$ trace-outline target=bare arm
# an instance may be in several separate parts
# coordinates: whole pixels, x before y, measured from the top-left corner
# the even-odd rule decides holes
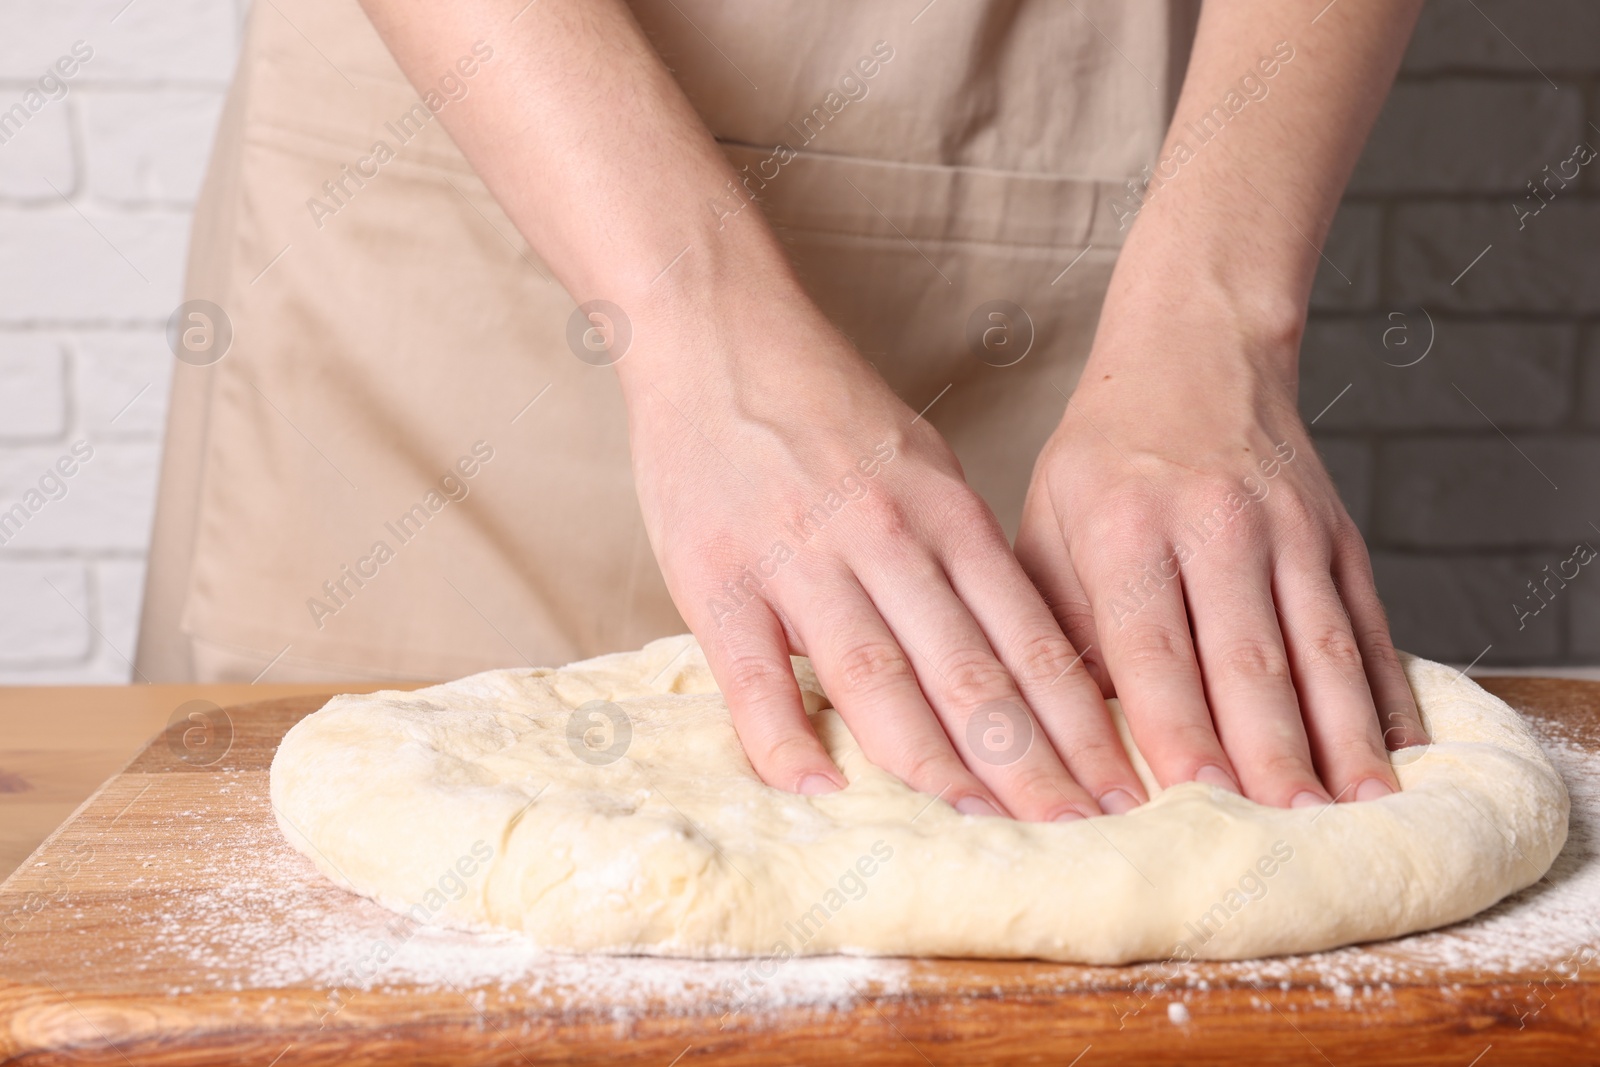
[[[470,100],[441,114],[449,132],[506,212],[577,302],[603,297],[647,316],[713,288],[798,291],[771,229],[758,223],[718,229],[720,218],[707,206],[725,194],[734,171],[621,0],[472,0],[450,5],[363,0],[363,6],[408,76],[422,85],[437,79],[472,40],[491,39],[501,61],[484,66]],[[691,243],[697,252],[658,279],[661,269]]]
[[[1346,0],[1288,4],[1277,0],[1208,0],[1173,124],[1113,277],[1093,351],[1072,403],[1036,468],[1017,551],[1076,646],[1095,646],[1087,659],[1105,691],[1119,693],[1134,733],[1163,784],[1199,778],[1278,806],[1376,797],[1397,787],[1383,750],[1423,740],[1423,731],[1392,645],[1364,546],[1315,454],[1296,407],[1298,349],[1320,248],[1355,160],[1390,84],[1420,5],[1416,0]]]
[[[760,210],[720,211],[734,173],[620,0],[514,0],[479,0],[422,7],[397,0],[362,0],[371,18],[414,83],[429,84],[473,39],[492,37],[497,59],[475,80],[473,96],[441,114],[452,136],[511,218],[579,303],[599,297],[621,306],[631,321],[634,343],[617,367],[627,408],[636,481],[647,529],[676,604],[702,643],[754,768],[771,784],[808,793],[830,792],[844,781],[809,726],[787,656],[806,653],[869,759],[964,812],[1041,820],[1099,814],[1104,796],[1120,811],[1144,796],[1089,676],[938,433],[907,409],[805,296]],[[790,534],[816,506],[845,493],[853,502],[802,543]],[[1020,739],[1019,751],[981,752],[975,747],[996,733]]]

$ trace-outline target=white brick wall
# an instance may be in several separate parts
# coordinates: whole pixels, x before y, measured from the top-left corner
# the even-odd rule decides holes
[[[1544,566],[1569,557],[1573,540],[1600,523],[1600,239],[1600,160],[1519,231],[1511,205],[1546,164],[1558,163],[1581,137],[1600,148],[1600,8],[1586,0],[1552,0],[1533,9],[1512,0],[1430,0],[1398,83],[1357,172],[1325,252],[1345,277],[1325,265],[1318,277],[1303,362],[1302,407],[1310,419],[1348,384],[1352,387],[1316,424],[1319,446],[1373,547],[1375,568],[1402,648],[1465,662],[1492,646],[1483,664],[1600,661],[1600,569],[1588,568],[1536,615],[1520,621],[1514,608]],[[78,39],[95,49],[62,99],[48,103],[0,151],[0,510],[8,507],[80,439],[93,443],[94,455],[0,552],[0,682],[124,681],[130,673],[170,364],[161,325],[177,301],[190,212],[237,49],[243,0],[0,0],[0,108],[10,107]],[[1382,340],[1397,311],[1421,343],[1421,304],[1437,323],[1435,348],[1421,365],[1397,368],[1421,348],[1385,349]],[[1458,282],[1455,277],[1490,243],[1494,247]]]
[[[0,549],[0,683],[122,682],[131,671],[172,356],[163,339],[164,320],[179,301],[190,216],[223,98],[237,57],[244,0],[0,0],[0,110],[20,101],[54,62],[82,40],[94,53],[67,82],[66,96],[46,102],[0,150],[0,512],[18,502],[81,440],[94,454],[58,483],[66,492],[44,504]]]

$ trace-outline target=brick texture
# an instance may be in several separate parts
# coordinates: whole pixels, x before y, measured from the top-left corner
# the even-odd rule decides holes
[[[1430,316],[1415,310],[1349,319],[1323,319],[1309,324],[1301,353],[1302,413],[1320,431],[1492,430],[1554,427],[1566,423],[1574,403],[1572,387],[1577,330],[1571,324],[1502,322]]]
[[[1367,479],[1335,476],[1353,514],[1362,511],[1377,580],[1400,646],[1430,657],[1485,666],[1600,662],[1600,573],[1587,570],[1548,599],[1531,601],[1527,585],[1570,556],[1576,539],[1599,541],[1600,441],[1600,333],[1589,324],[1600,311],[1595,248],[1600,229],[1600,162],[1573,163],[1578,142],[1600,150],[1600,52],[1600,6],[1572,0],[1530,6],[1510,0],[1430,0],[1345,199],[1347,256],[1365,273],[1370,255],[1376,291],[1361,300],[1321,269],[1303,349],[1300,406],[1320,445],[1371,450]],[[1331,237],[1327,253],[1343,268]]]
[[[166,0],[158,4],[120,0],[65,0],[40,5],[2,0],[12,29],[0,37],[0,111],[22,100],[48,67],[80,41],[93,53],[66,82],[66,92],[46,101],[0,147],[0,605],[0,683],[124,682],[130,680],[172,358],[163,339],[164,321],[179,301],[190,216],[237,51],[243,0]],[[40,481],[77,441],[95,450],[58,489],[52,480],[40,491]],[[19,530],[3,517],[20,502],[28,518]]]
[[[1569,83],[1556,90],[1541,80],[1484,80],[1463,76],[1423,82],[1400,82],[1389,97],[1349,188],[1352,193],[1524,192],[1524,184],[1548,165],[1567,158],[1585,132],[1585,103],[1581,87]],[[1472,116],[1471,122],[1458,121],[1463,116]]]

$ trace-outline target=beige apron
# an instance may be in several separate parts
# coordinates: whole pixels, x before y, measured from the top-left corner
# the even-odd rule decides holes
[[[624,413],[613,370],[576,359],[566,337],[573,303],[509,222],[389,55],[355,0],[280,0],[256,4],[195,220],[186,295],[224,308],[233,340],[219,361],[177,364],[137,664],[150,681],[433,679],[511,664],[557,664],[683,630],[647,543],[632,485]],[[1155,0],[635,0],[634,12],[737,168],[750,166],[766,209],[817,301],[913,409],[923,409],[956,450],[971,482],[1014,534],[1033,461],[1078,378],[1122,233],[1108,203],[1158,150],[1192,40],[1194,6]],[[1014,366],[974,355],[969,319],[988,300],[1010,300],[1032,318],[1034,345]],[[371,157],[379,139],[394,151],[381,165]],[[444,88],[471,94],[470,76]],[[780,142],[794,157],[774,163]]]

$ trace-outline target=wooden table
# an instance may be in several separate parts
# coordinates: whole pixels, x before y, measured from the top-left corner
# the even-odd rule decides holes
[[[0,880],[6,877],[101,784],[132,758],[154,734],[163,729],[177,709],[194,701],[208,701],[222,706],[294,696],[419,688],[424,682],[356,684],[254,684],[0,687]]]
[[[228,744],[212,748],[204,707],[146,745],[0,887],[0,1064],[245,1062],[263,1067],[400,1062],[503,1064],[875,1063],[938,1064],[1043,1063],[1423,1065],[1600,1064],[1600,975],[1593,966],[1552,988],[1548,961],[1488,973],[1435,955],[1407,963],[1407,939],[1350,951],[1392,966],[1389,981],[1336,990],[1313,957],[1253,964],[1188,964],[1182,989],[1155,981],[1157,964],[1112,969],[995,961],[870,961],[856,971],[825,960],[792,962],[789,986],[842,981],[850,995],[756,1003],[731,1013],[722,994],[740,964],[533,959],[506,982],[482,961],[508,951],[504,942],[453,932],[395,935],[394,915],[329,883],[281,839],[265,799],[267,769],[282,733],[323,701],[300,695],[228,710],[216,720]],[[146,687],[136,711],[112,710],[114,689],[6,693],[0,765],[19,788],[0,799],[0,813],[17,803],[71,805],[73,787],[115,764],[127,737],[164,724],[197,693],[189,687]],[[1600,684],[1522,677],[1480,680],[1514,705],[1600,754]],[[354,952],[395,940],[400,953],[361,982],[352,979]],[[459,953],[460,966],[421,973],[402,959],[442,949]],[[31,812],[37,826],[51,816],[43,805]],[[94,749],[74,749],[74,738],[92,738]],[[212,688],[217,705],[235,696]]]

